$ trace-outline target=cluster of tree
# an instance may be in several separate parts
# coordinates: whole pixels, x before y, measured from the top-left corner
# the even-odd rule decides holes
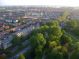
[[[70,20],[66,22],[65,25],[64,29],[67,31],[71,32],[72,33],[77,36],[79,36],[79,20]]]
[[[32,51],[33,59],[79,59],[79,55],[78,57],[79,53],[79,43],[77,40],[77,42],[73,40],[74,39],[70,37],[72,36],[67,35],[64,29],[64,32],[62,28],[61,30],[61,26],[59,26],[59,22],[57,21],[53,21],[51,22],[46,24],[42,26],[38,29],[33,31],[30,36],[29,39],[31,45],[33,49]]]
[[[60,22],[67,21],[69,18],[69,14],[70,16],[69,11],[65,10],[58,18],[58,19]]]
[[[21,55],[17,58],[20,59],[26,59],[24,55],[23,54],[19,54]]]

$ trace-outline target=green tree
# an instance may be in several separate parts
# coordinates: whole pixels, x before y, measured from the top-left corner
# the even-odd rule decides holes
[[[72,30],[76,29],[78,26],[77,21],[75,20],[69,20],[71,21],[67,21],[66,24],[66,28]]]
[[[79,59],[79,42],[76,42],[74,45],[75,47],[71,55],[71,59]]]
[[[49,26],[53,26],[54,27],[59,26],[59,22],[56,20],[54,20],[46,24]]]
[[[35,50],[35,56],[36,54],[35,59],[41,59],[42,57],[43,49],[46,43],[46,39],[45,39],[43,34],[41,33],[36,33],[38,34],[34,35],[30,38],[30,42],[32,46]]]
[[[62,32],[60,27],[53,27],[49,28],[48,34],[49,38],[47,39],[52,40],[56,40],[60,39],[61,35],[62,37]]]
[[[23,54],[19,54],[21,55],[17,58],[20,59],[25,59],[25,56]]]
[[[49,27],[48,25],[44,25],[42,26],[41,26],[39,30],[41,31],[38,31],[44,34],[45,34],[45,33]]]
[[[60,46],[56,46],[52,48],[47,50],[48,52],[47,51],[46,56],[47,54],[46,59],[50,58],[48,59],[65,59],[65,57],[63,56],[65,56],[67,52],[67,48],[63,46],[59,45]],[[51,46],[52,46],[52,45],[51,44]]]
[[[35,50],[35,55],[36,53],[35,59],[41,59],[43,54],[43,46],[40,45],[36,47]]]
[[[71,37],[65,34],[64,33],[61,37],[60,41],[61,45],[67,45],[72,43],[72,41]]]
[[[63,21],[67,21],[68,19],[69,13],[66,9],[62,14],[63,15],[59,16],[58,20],[61,22]]]
[[[38,34],[32,36],[30,39],[31,45],[34,47],[39,46],[37,45],[41,45],[44,46],[46,43],[46,39],[45,39],[43,34],[40,33],[36,33]]]
[[[53,42],[49,42],[49,47],[52,48],[56,47],[58,44],[56,41],[51,41]]]
[[[31,45],[33,48],[34,58],[32,59],[79,59],[78,54],[79,56],[79,42],[75,42],[77,41],[75,40],[74,39],[70,34],[69,36],[67,32],[66,34],[66,32],[63,28],[63,31],[62,29],[57,22],[55,23],[54,24],[55,20],[54,22],[48,23],[44,25],[43,25],[38,29],[34,31],[32,35],[31,35],[29,40]],[[74,23],[75,24],[73,21],[71,25],[68,25],[72,28],[76,28],[78,26],[72,24]],[[64,17],[66,17],[65,15]]]

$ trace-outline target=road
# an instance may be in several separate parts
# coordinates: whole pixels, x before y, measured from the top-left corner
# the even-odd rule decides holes
[[[24,46],[29,45],[29,41],[28,40],[24,40],[26,41],[22,42],[23,47]],[[19,46],[16,46],[10,50],[13,52],[15,52],[17,50]]]
[[[14,56],[8,59],[17,59],[21,53],[22,54],[23,54],[29,50],[31,50],[31,46],[30,46],[26,47],[26,48],[22,50]]]

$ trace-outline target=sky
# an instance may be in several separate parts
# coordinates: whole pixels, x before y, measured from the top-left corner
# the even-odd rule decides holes
[[[64,6],[75,7],[79,7],[79,0],[0,0],[0,6],[7,6],[18,5],[16,6],[23,5],[40,5],[53,6]]]

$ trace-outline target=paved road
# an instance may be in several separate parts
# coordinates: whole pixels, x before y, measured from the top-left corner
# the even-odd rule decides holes
[[[22,54],[23,54],[29,50],[31,50],[31,46],[29,46],[27,47],[19,52],[19,53],[14,56],[8,59],[17,59],[21,53]]]
[[[25,45],[29,45],[29,41],[28,40],[24,40],[26,41],[22,42],[22,45],[27,46]],[[10,50],[13,52],[15,52],[18,48],[20,46],[16,46]]]

